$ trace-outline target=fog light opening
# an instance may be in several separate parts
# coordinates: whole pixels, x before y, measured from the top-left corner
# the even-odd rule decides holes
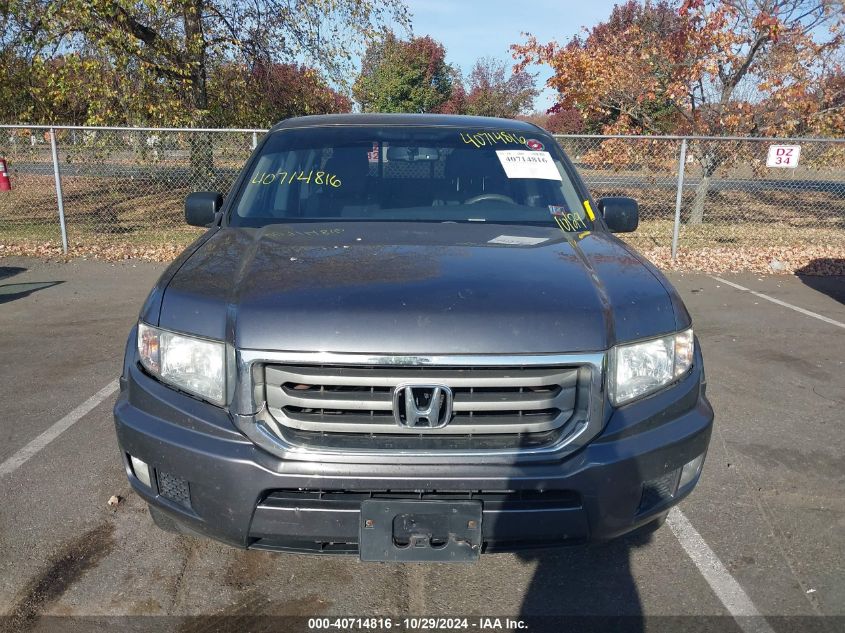
[[[132,471],[136,478],[149,488],[152,488],[150,469],[147,463],[133,456],[129,455]]]
[[[682,488],[695,480],[700,473],[703,465],[704,454],[702,454],[685,464],[682,469],[679,484],[679,488]]]

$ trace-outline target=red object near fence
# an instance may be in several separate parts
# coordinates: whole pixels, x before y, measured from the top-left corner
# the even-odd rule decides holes
[[[7,164],[5,158],[0,158],[0,191],[11,191],[11,182],[8,175],[7,170]]]

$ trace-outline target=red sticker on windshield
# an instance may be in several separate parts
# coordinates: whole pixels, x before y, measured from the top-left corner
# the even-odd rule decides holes
[[[534,139],[528,139],[525,144],[529,149],[537,151],[541,151],[545,149],[544,144],[538,140]]]

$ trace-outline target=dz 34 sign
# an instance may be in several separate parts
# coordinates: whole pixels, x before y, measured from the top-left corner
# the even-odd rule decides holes
[[[769,145],[766,167],[794,168],[797,167],[800,155],[801,149],[800,145]]]

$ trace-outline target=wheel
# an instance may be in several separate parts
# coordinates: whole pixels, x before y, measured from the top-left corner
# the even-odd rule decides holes
[[[175,520],[159,509],[148,504],[148,510],[153,521],[158,528],[164,531],[172,533],[182,533],[178,525]]]

